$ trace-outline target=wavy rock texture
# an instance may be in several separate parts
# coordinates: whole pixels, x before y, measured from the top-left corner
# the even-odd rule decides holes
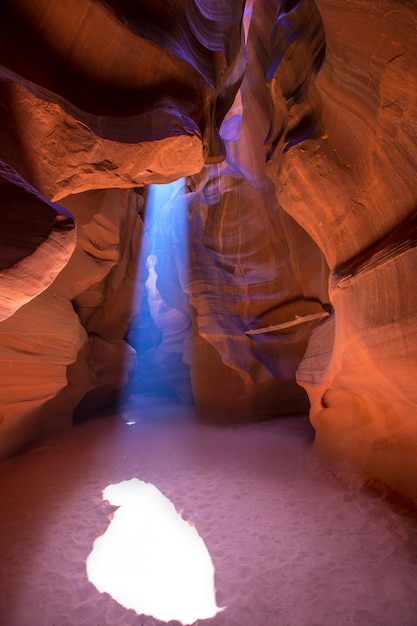
[[[308,411],[307,397],[295,382],[295,371],[305,351],[314,322],[293,327],[281,332],[260,334],[249,338],[244,332],[252,328],[261,328],[291,320],[297,316],[320,312],[327,298],[326,283],[326,266],[317,247],[295,223],[284,215],[274,199],[274,190],[267,185],[261,189],[244,178],[235,164],[209,167],[207,181],[201,191],[195,193],[189,201],[190,215],[190,235],[189,268],[179,272],[184,290],[189,294],[194,316],[194,334],[189,342],[187,357],[190,367],[194,398],[200,414],[221,421],[258,419]]]
[[[417,184],[415,148],[417,141],[416,7],[412,0],[327,0],[228,2],[201,0],[74,1],[70,7],[59,1],[8,0],[0,6],[0,155],[1,164],[0,264],[0,369],[2,373],[1,453],[4,457],[34,437],[92,414],[100,400],[109,403],[125,388],[143,337],[133,327],[145,303],[153,310],[153,362],[182,401],[194,400],[203,416],[218,420],[254,419],[308,409],[307,392],[317,448],[329,459],[382,481],[410,497],[417,498],[416,337],[417,299],[411,284],[415,263]],[[138,263],[139,248],[146,245],[142,220],[147,185],[172,181],[186,175],[190,246],[186,257],[179,243],[174,210],[164,263]],[[245,330],[276,324],[325,309],[332,310],[328,320],[293,327],[282,333],[246,337]]]
[[[327,286],[328,269],[320,250],[299,226],[281,208],[275,196],[275,190],[265,175],[263,144],[270,120],[269,96],[265,83],[265,67],[268,42],[264,35],[272,26],[274,14],[269,3],[258,3],[252,12],[248,6],[246,30],[248,34],[247,67],[239,95],[220,129],[228,151],[225,163],[207,167],[206,180],[196,180],[197,189],[189,197],[189,217],[190,240],[188,281],[182,286],[189,295],[194,314],[193,336],[188,352],[194,396],[200,414],[219,421],[264,419],[268,417],[306,411],[308,407],[306,396],[295,381],[295,371],[305,351],[314,322],[292,327],[284,332],[263,334],[251,337],[244,334],[247,329],[266,327],[322,310],[328,305]],[[187,278],[187,271],[182,271],[179,276]]]
[[[21,306],[26,303],[49,286],[68,261],[76,245],[76,234],[73,216],[63,208],[46,200],[13,169],[0,160],[0,191],[3,203],[0,220],[0,321],[9,317]]]
[[[280,207],[276,199],[274,187],[265,175],[263,140],[269,125],[269,98],[265,83],[264,67],[257,57],[255,45],[249,45],[247,67],[240,91],[220,130],[228,154],[224,163],[208,165],[200,174],[187,178],[188,193],[170,200],[161,211],[161,221],[153,226],[159,238],[154,247],[158,250],[151,273],[155,272],[159,313],[151,313],[156,297],[148,294],[151,315],[158,326],[163,314],[162,340],[156,355],[159,374],[164,360],[168,385],[180,397],[184,397],[184,384],[179,386],[178,369],[168,365],[175,353],[182,355],[189,368],[193,397],[201,417],[223,422],[259,419],[308,411],[307,395],[295,382],[296,369],[305,351],[314,322],[296,326],[284,332],[247,337],[246,330],[268,326],[320,311],[328,304],[327,289],[328,269],[321,251],[306,234]],[[260,38],[265,27],[265,19],[251,24],[252,34]],[[171,343],[176,339],[180,348],[169,347],[166,325],[168,319],[172,325],[170,332]],[[150,367],[148,351],[143,357],[142,377]],[[164,215],[167,211],[173,214],[172,224],[167,228]],[[188,246],[184,245],[184,230],[188,230]],[[184,201],[187,205],[188,217],[183,215]]]
[[[415,216],[417,196],[417,177],[415,164],[416,120],[416,9],[412,3],[337,1],[317,0],[317,10],[312,2],[302,2],[277,19],[276,26],[293,43],[273,59],[270,86],[276,121],[270,141],[271,157],[268,168],[282,206],[300,223],[320,246],[331,269],[330,296],[335,315],[314,331],[306,356],[298,371],[297,381],[309,392],[312,422],[316,430],[316,446],[327,456],[341,465],[381,479],[391,487],[417,497],[417,447],[415,329],[417,300],[409,283],[415,261]],[[322,66],[318,63],[325,40],[326,50]]]
[[[225,155],[217,129],[234,98],[240,80],[241,20],[244,3],[236,0],[213,11],[203,2],[149,3],[74,2],[70,10],[64,3],[11,0],[0,6],[0,115],[2,128],[0,150],[2,185],[0,306],[3,319],[18,311],[1,325],[0,366],[7,384],[2,389],[0,455],[5,456],[40,434],[68,425],[74,411],[77,421],[111,398],[125,385],[135,354],[125,340],[129,319],[134,315],[135,265],[141,230],[136,193],[118,190],[140,188],[151,183],[163,183],[202,170],[204,160],[216,162]],[[68,263],[76,243],[73,215],[50,200],[67,203],[76,216],[78,235],[76,251]],[[50,381],[45,387],[36,383],[44,377]],[[87,190],[98,190],[96,195],[83,195]],[[37,329],[29,338],[27,328]],[[50,284],[64,267],[59,279]],[[101,189],[115,188],[105,194]]]
[[[124,341],[129,321],[135,310],[136,270],[142,222],[138,215],[136,193],[125,190],[100,190],[69,197],[63,200],[74,216],[78,225],[77,245],[74,254],[51,286],[21,308],[11,317],[0,324],[1,417],[0,457],[6,456],[37,436],[58,430],[71,425],[74,415],[78,421],[113,402],[115,395],[128,383],[128,373],[134,362],[134,352]]]

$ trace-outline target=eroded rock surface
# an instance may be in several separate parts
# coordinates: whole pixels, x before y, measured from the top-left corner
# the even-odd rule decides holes
[[[141,188],[151,183],[163,183],[201,170],[205,161],[219,161],[225,153],[217,130],[235,95],[241,76],[241,20],[244,2],[236,0],[214,14],[198,2],[146,3],[76,2],[70,9],[60,2],[9,1],[0,7],[0,113],[1,125],[0,158],[3,162],[0,265],[2,269],[1,303],[3,319],[18,311],[3,327],[5,340],[0,350],[1,366],[7,376],[17,375],[16,384],[3,387],[1,455],[7,455],[34,437],[55,427],[67,423],[75,408],[83,415],[124,386],[135,353],[124,340],[129,319],[134,313],[131,297],[135,275],[131,267],[140,244],[140,225],[134,191],[109,193],[105,198],[97,196],[68,201],[77,214],[78,244],[70,263],[66,266],[75,246],[74,218],[61,206],[50,203],[88,190]],[[60,327],[64,340],[56,342],[56,360],[42,347],[49,335],[49,322],[42,301],[51,295],[59,297],[63,307],[50,308],[55,330]],[[61,372],[45,393],[30,381],[48,375],[49,360],[63,364]],[[38,340],[28,351],[36,356],[27,358],[21,348],[30,321]],[[65,271],[46,294],[45,290],[64,266]],[[18,365],[26,359],[26,370]],[[37,410],[43,404],[43,415]]]
[[[64,2],[9,0],[0,7],[0,144],[2,209],[0,215],[0,277],[2,398],[1,453],[3,457],[38,435],[91,414],[100,402],[109,403],[126,385],[140,349],[134,326],[146,302],[153,309],[152,358],[178,397],[193,398],[202,415],[220,420],[253,419],[310,409],[318,450],[343,467],[373,476],[410,497],[417,497],[416,342],[417,300],[412,285],[416,256],[417,146],[416,6],[411,1],[372,0],[232,1],[178,0],[174,2],[74,2],[70,15]],[[140,248],[147,245],[143,221],[147,185],[167,182],[186,176],[186,222],[190,233],[187,255],[179,244],[175,214],[164,238],[168,251],[156,258],[151,282],[151,264],[139,259]],[[325,310],[332,313],[328,319],[250,338],[244,332]],[[158,329],[168,319],[170,332]]]
[[[314,65],[315,52],[309,54],[310,70],[296,97],[288,87],[294,75],[299,76],[299,58],[305,48],[311,46],[311,21],[306,22],[311,3],[305,2],[277,20],[297,38],[278,61],[271,80],[271,96],[283,122],[273,137],[277,147],[271,156],[268,169],[283,207],[299,222],[319,245],[331,269],[329,294],[335,315],[314,331],[306,356],[299,369],[297,379],[308,391],[311,403],[311,419],[316,431],[316,446],[345,469],[353,467],[362,473],[378,477],[394,488],[402,490],[415,497],[417,492],[417,436],[415,371],[417,366],[415,346],[417,301],[410,281],[416,253],[414,226],[417,197],[415,144],[417,137],[416,112],[416,11],[413,3],[345,2],[317,0],[326,50],[321,67]],[[295,108],[302,113],[307,133],[292,131]],[[303,109],[307,108],[316,111],[312,119]]]
[[[8,318],[19,308],[47,288],[67,263],[76,245],[76,234],[74,218],[69,212],[47,200],[21,177],[18,172],[0,160],[0,191],[3,203],[1,215],[0,244],[0,321]]]

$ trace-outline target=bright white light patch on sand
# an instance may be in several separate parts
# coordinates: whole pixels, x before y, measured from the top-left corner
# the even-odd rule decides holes
[[[116,511],[106,532],[94,541],[93,549],[87,559],[87,576],[100,592],[110,594],[119,604],[140,614],[146,614],[163,621],[177,620],[186,625],[193,624],[196,620],[214,617],[221,609],[215,603],[214,566],[204,542],[194,527],[183,519],[174,506],[154,485],[133,479],[105,487],[102,498],[119,507]]]

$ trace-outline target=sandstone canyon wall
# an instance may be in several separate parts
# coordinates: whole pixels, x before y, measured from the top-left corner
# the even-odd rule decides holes
[[[377,477],[392,487],[416,496],[417,476],[416,363],[416,299],[411,270],[416,261],[415,234],[417,176],[414,144],[417,138],[416,101],[416,6],[412,3],[370,2],[330,2],[317,0],[317,10],[312,3],[303,3],[276,20],[277,61],[271,68],[270,86],[274,107],[273,136],[269,139],[270,157],[268,168],[282,206],[302,225],[322,249],[330,268],[329,295],[335,313],[314,331],[296,379],[308,390],[311,406],[311,419],[316,431],[316,447],[343,467],[356,467],[362,474]],[[315,63],[321,39],[325,44],[325,56],[320,67]],[[312,64],[309,73],[305,63],[305,50]]]
[[[412,284],[415,250],[417,108],[416,45],[417,10],[412,2],[373,0],[231,1],[185,0],[144,2],[75,1],[70,13],[63,2],[10,0],[0,7],[0,166],[2,205],[0,216],[0,455],[5,457],[38,436],[78,421],[143,387],[144,370],[165,377],[166,389],[186,402],[194,401],[203,418],[223,422],[259,419],[310,410],[317,450],[341,467],[375,478],[411,498],[417,498],[417,391],[416,387],[417,299]],[[161,232],[157,255],[147,251],[146,202],[149,184],[170,182],[186,176],[185,187],[160,210],[173,217]],[[324,311],[331,313],[328,318],[250,337],[244,332]],[[188,246],[182,245],[178,232],[187,223]]]
[[[3,198],[0,229],[2,285],[1,436],[0,455],[6,456],[40,434],[64,426],[85,394],[89,393],[88,409],[94,406],[94,388],[99,402],[124,386],[133,351],[124,340],[127,330],[126,307],[130,307],[129,283],[136,280],[133,265],[139,249],[141,221],[138,211],[138,198],[133,189],[199,172],[205,163],[224,159],[224,148],[217,129],[232,102],[240,80],[241,30],[243,2],[232,0],[226,13],[211,15],[198,2],[150,3],[75,2],[72,6],[46,1],[38,3],[13,1],[3,3],[0,9],[0,110],[2,121],[0,151]],[[72,213],[64,209],[63,203],[71,207]],[[57,283],[53,280],[64,267]]]

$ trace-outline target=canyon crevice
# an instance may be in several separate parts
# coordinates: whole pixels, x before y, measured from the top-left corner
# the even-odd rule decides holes
[[[163,391],[197,407],[201,419],[225,425],[309,412],[317,450],[339,470],[354,471],[417,502],[417,296],[412,286],[417,252],[417,39],[417,9],[412,1],[375,0],[229,1],[189,0],[124,2],[77,0],[71,10],[57,1],[7,0],[0,9],[0,191],[0,457],[7,457],[38,437],[70,426],[127,400],[131,393]],[[151,186],[182,180],[151,215]],[[293,320],[298,323],[271,333],[271,327]],[[307,318],[324,312],[327,318]],[[266,332],[248,336],[250,329]]]

